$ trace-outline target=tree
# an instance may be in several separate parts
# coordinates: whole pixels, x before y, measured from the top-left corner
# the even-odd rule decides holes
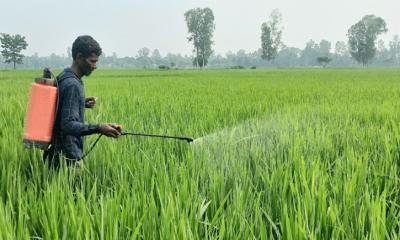
[[[153,50],[153,51],[151,55],[151,60],[153,63],[154,64],[159,65],[163,64],[161,55],[158,49],[157,49]]]
[[[150,53],[150,50],[146,47],[139,49],[138,52],[138,57],[143,57],[148,58]]]
[[[168,53],[163,60],[165,64],[165,65],[169,65],[172,67],[171,63],[173,63],[174,67],[190,66],[192,64],[192,60],[191,58],[186,56],[187,55],[183,56],[180,54],[176,54]]]
[[[328,63],[329,64],[332,60],[331,58],[327,57],[318,57],[317,60],[317,62],[323,66],[324,69]]]
[[[72,49],[73,48],[69,47],[67,49],[67,55],[69,59],[72,59]],[[103,54],[103,57],[105,57],[103,52],[102,56]]]
[[[349,53],[347,42],[341,41],[337,41],[334,46],[334,51],[332,55],[331,53],[332,62],[334,63],[330,64],[336,67],[355,66],[356,66],[357,63],[356,62],[351,56]]]
[[[383,66],[385,66],[389,64],[393,64],[393,59],[391,58],[389,50],[386,47],[386,46],[385,42],[381,39],[377,42],[377,49],[374,60],[374,65]]]
[[[282,15],[278,9],[272,11],[269,22],[264,22],[261,27],[261,38],[262,56],[261,54],[262,59],[266,59],[268,61],[275,59],[277,55],[279,47],[281,46],[282,29],[281,25],[282,19]]]
[[[343,57],[343,56],[347,56],[348,54],[348,49],[346,43],[342,41],[337,41],[335,45],[335,55]]]
[[[319,44],[319,53],[323,56],[327,56],[331,55],[331,43],[329,41],[325,40],[321,40],[321,42]]]
[[[208,60],[212,53],[211,45],[213,44],[212,38],[215,27],[214,20],[214,16],[212,10],[209,8],[200,9],[202,8],[195,8],[190,10],[189,10],[184,14],[188,29],[189,36],[188,39],[189,42],[193,42],[194,48],[193,52],[197,55],[196,56],[193,62],[194,66],[198,66],[201,68],[207,65]]]
[[[389,48],[390,56],[394,63],[395,64],[397,65],[400,64],[400,40],[398,35],[395,35],[392,40],[392,41],[389,42]]]
[[[299,66],[299,59],[303,50],[296,48],[292,47],[288,47],[284,46],[279,52],[274,62],[277,66],[294,67]]]
[[[149,56],[150,54],[150,50],[146,47],[145,47],[138,50],[138,54],[136,60],[142,67],[149,67],[151,64],[151,60]]]
[[[24,55],[20,53],[21,51],[26,49],[28,45],[24,37],[18,34],[16,35],[11,35],[3,33],[1,35],[0,33],[0,37],[1,47],[4,49],[0,52],[4,58],[4,62],[7,63],[13,63],[13,68],[16,69],[16,64],[22,64]]]
[[[379,35],[388,31],[385,21],[381,18],[374,15],[365,15],[360,21],[350,27],[347,34],[348,37],[349,51],[352,57],[358,62],[363,64],[363,66],[367,66],[370,60],[374,58],[376,51],[376,40]]]
[[[319,44],[313,41],[314,40],[310,40],[306,43],[306,47],[302,50],[300,57],[300,60],[303,66],[314,66],[316,63],[316,58],[320,56],[319,51]]]

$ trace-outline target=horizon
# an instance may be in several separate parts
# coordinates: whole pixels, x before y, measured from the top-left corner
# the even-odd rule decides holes
[[[312,40],[319,43],[322,39],[332,43],[332,50],[337,41],[343,41],[347,43],[347,30],[364,16],[368,14],[373,14],[382,18],[386,21],[389,31],[380,37],[387,45],[394,35],[400,35],[400,25],[395,23],[400,22],[400,17],[394,10],[399,4],[393,0],[383,0],[379,3],[372,0],[363,1],[359,0],[348,2],[343,0],[331,1],[306,0],[301,2],[295,2],[290,0],[276,1],[269,1],[255,0],[244,2],[236,0],[232,1],[222,0],[181,1],[177,0],[164,1],[158,0],[129,2],[126,0],[114,2],[87,0],[82,2],[77,0],[57,2],[46,0],[36,2],[0,0],[3,6],[9,10],[0,16],[0,32],[25,36],[29,46],[22,54],[30,56],[36,53],[40,56],[49,56],[53,53],[57,55],[67,55],[67,50],[77,36],[85,34],[93,36],[100,44],[105,54],[109,56],[116,52],[118,57],[135,57],[139,49],[146,47],[151,51],[158,49],[161,55],[165,56],[169,53],[192,56],[192,44],[187,41],[188,34],[184,14],[187,10],[197,7],[210,7],[213,11],[215,18],[215,25],[213,50],[216,55],[226,56],[226,53],[244,50],[248,53],[253,52],[260,48],[261,23],[267,21],[272,10],[278,8],[282,14],[283,37],[282,41],[286,46],[303,49],[308,41]],[[87,16],[82,17],[83,13],[74,10],[76,4],[87,11]],[[16,21],[9,21],[16,15],[21,17]],[[56,9],[61,9],[67,13],[62,13]],[[340,12],[340,18],[336,17]]]

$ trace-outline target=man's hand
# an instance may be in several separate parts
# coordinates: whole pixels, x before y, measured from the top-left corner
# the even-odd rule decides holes
[[[97,98],[93,96],[89,97],[88,96],[85,100],[85,107],[88,108],[94,108],[96,103]]]
[[[109,137],[117,138],[120,136],[121,136],[122,131],[122,127],[120,125],[112,124],[100,124],[99,127],[99,131],[100,133],[105,135]]]

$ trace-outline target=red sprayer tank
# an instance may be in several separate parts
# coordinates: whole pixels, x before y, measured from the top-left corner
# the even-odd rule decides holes
[[[57,100],[57,88],[54,86],[55,80],[51,79],[51,72],[47,69],[45,69],[43,78],[36,78],[34,83],[31,86],[27,114],[25,120],[25,127],[23,140],[25,147],[29,148],[34,147],[45,149],[48,147],[51,142],[54,123],[55,119]]]

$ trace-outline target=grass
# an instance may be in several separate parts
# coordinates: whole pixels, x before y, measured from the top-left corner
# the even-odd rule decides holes
[[[117,140],[103,138],[84,162],[84,169],[80,175],[64,166],[59,172],[50,171],[42,164],[40,150],[24,150],[22,142],[24,118],[30,83],[41,71],[0,71],[0,239],[260,239],[367,239],[400,238],[399,210],[400,118],[400,69],[306,69],[284,70],[209,70],[203,71],[181,70],[162,71],[156,70],[99,70],[85,80],[86,96],[98,96],[98,107],[86,111],[86,122],[113,122],[122,124],[126,130],[149,133],[192,136],[200,139],[190,145],[185,142],[145,138],[123,137]],[[86,147],[96,139],[95,135],[86,138]]]

